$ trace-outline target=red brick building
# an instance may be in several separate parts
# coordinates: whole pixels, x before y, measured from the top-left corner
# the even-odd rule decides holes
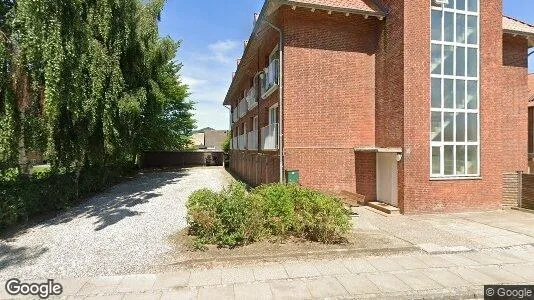
[[[504,174],[528,170],[527,150],[528,48],[534,45],[534,26],[502,16],[502,0],[266,0],[244,52],[224,102],[231,110],[233,145],[230,167],[238,175],[252,185],[283,180],[287,170],[299,170],[301,185],[337,193],[346,192],[364,195],[367,201],[381,201],[397,207],[404,213],[441,212],[496,209],[501,207]]]

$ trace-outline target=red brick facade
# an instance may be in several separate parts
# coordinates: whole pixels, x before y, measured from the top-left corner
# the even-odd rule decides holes
[[[367,201],[377,200],[376,173],[376,153],[354,152],[358,147],[402,148],[402,158],[398,164],[398,205],[403,213],[445,212],[494,209],[501,208],[503,173],[527,170],[527,72],[527,41],[525,37],[504,35],[500,26],[502,18],[502,0],[480,1],[480,58],[481,178],[446,180],[430,180],[430,0],[381,0],[387,13],[383,21],[379,18],[285,6],[280,7],[272,17],[284,32],[283,87],[283,161],[285,170],[299,170],[302,185],[334,192],[346,191],[365,195]],[[232,150],[231,169],[245,180],[254,185],[278,180],[279,152],[247,151]],[[266,29],[263,37],[256,42],[257,48],[247,51],[237,75],[228,97],[233,108],[242,97],[243,90],[250,87],[250,77],[266,66],[265,59],[277,43],[278,35],[275,31]],[[260,100],[258,107],[232,126],[234,132],[244,122],[251,122],[251,117],[258,114],[261,128],[268,123],[267,109],[279,100],[275,92],[268,100]]]

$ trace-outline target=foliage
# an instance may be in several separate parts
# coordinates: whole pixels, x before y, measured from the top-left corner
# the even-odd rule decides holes
[[[216,244],[220,246],[233,247],[259,241],[270,236],[276,236],[281,237],[294,236],[324,243],[336,243],[344,241],[344,236],[350,229],[349,218],[340,200],[320,192],[294,185],[273,184],[262,186],[247,193],[244,183],[235,183],[219,193],[204,189],[193,193],[189,198],[187,204],[188,213],[187,217],[190,233],[196,237],[196,245],[201,248],[206,244]]]
[[[231,133],[228,133],[223,142],[222,147],[223,152],[227,155],[229,154],[230,150],[231,141],[232,137],[231,138]]]
[[[79,172],[84,168],[129,163],[134,162],[141,152],[147,150],[178,150],[186,144],[195,125],[192,116],[193,103],[187,100],[187,87],[179,81],[180,64],[174,61],[179,44],[168,38],[159,38],[158,22],[164,0],[145,1],[139,0],[78,0],[66,1],[44,0],[20,0],[16,2],[3,0],[0,4],[0,168],[16,167],[26,151],[33,150],[45,153],[54,171]]]
[[[65,209],[73,205],[79,198],[101,191],[107,187],[118,182],[124,174],[128,174],[134,170],[132,167],[118,165],[105,168],[99,168],[95,167],[82,169],[79,174],[74,172],[59,174],[51,171],[42,170],[30,176],[11,176],[0,181],[0,229],[22,222],[26,221],[31,217],[48,212],[52,212]]]

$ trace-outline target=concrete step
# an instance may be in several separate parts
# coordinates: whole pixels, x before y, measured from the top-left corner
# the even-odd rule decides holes
[[[375,209],[390,215],[400,215],[400,211],[399,208],[380,202],[370,202],[366,204],[368,205],[368,206]]]

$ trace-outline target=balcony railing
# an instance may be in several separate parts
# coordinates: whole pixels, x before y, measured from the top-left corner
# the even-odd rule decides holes
[[[274,59],[269,65],[264,75],[261,79],[261,88],[262,98],[267,98],[278,86],[279,82],[280,68],[279,63],[279,59]]]
[[[232,140],[231,145],[231,149],[235,150],[238,149],[238,137],[233,137]]]
[[[240,102],[238,106],[238,112],[239,118],[243,117],[247,112],[248,111],[247,106],[247,102],[246,98],[243,98]]]
[[[235,108],[234,109],[232,113],[232,119],[233,123],[237,122],[239,117],[238,116],[238,109],[237,107]]]
[[[247,138],[246,134],[244,134],[239,136],[238,137],[238,148],[239,150],[243,150],[246,149],[246,136]]]
[[[252,86],[248,91],[246,95],[247,104],[248,106],[248,110],[250,110],[255,107],[257,106],[258,102],[256,88],[256,86]]]
[[[262,149],[265,150],[277,150],[278,148],[278,132],[279,128],[278,123],[273,123],[261,129],[261,139]]]
[[[257,131],[252,131],[247,134],[247,149],[252,150],[257,150],[258,148],[258,131],[256,130]]]

